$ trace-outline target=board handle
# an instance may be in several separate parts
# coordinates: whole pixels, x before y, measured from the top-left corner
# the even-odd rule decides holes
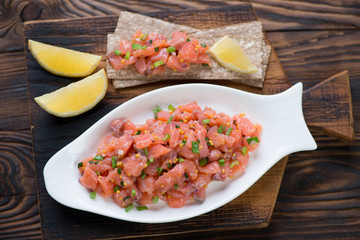
[[[303,92],[303,111],[306,122],[310,130],[321,132],[346,142],[352,142],[354,137],[352,102],[348,72],[347,70],[334,75],[311,88]]]

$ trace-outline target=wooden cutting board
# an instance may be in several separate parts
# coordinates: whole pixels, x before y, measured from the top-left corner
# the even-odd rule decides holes
[[[168,224],[147,224],[133,223],[109,218],[77,210],[63,206],[51,198],[46,191],[43,176],[43,168],[50,157],[74,139],[103,116],[122,103],[138,95],[162,87],[186,82],[180,81],[165,81],[126,89],[116,90],[110,84],[105,98],[93,109],[86,113],[76,117],[65,119],[58,118],[48,114],[35,103],[34,98],[67,85],[78,79],[73,79],[55,76],[45,71],[32,56],[28,49],[27,40],[31,39],[77,50],[102,55],[103,59],[98,69],[105,68],[106,42],[106,35],[114,31],[117,21],[117,16],[64,20],[36,21],[24,23],[27,73],[32,125],[34,156],[35,160],[42,229],[44,239],[71,239],[120,238],[177,234],[187,232],[195,232],[247,228],[256,228],[268,226],[272,214],[288,157],[281,160],[262,177],[259,181],[243,194],[225,206],[195,218]],[[353,138],[351,103],[347,71],[327,80],[304,95],[304,114],[309,126],[348,141]],[[223,26],[236,23],[256,20],[256,16],[250,4],[246,3],[229,8],[195,11],[160,12],[147,15],[180,24],[202,29]],[[263,90],[227,81],[216,82],[210,81],[205,82],[223,85],[252,92],[266,94],[272,94],[280,92],[291,86],[283,70],[274,50],[271,55]],[[313,108],[321,103],[320,108]]]

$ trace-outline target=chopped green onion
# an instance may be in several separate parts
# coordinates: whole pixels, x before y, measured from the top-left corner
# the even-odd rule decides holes
[[[134,189],[132,189],[132,196],[136,196],[136,190]]]
[[[128,212],[133,209],[134,205],[133,204],[131,204],[129,205],[125,208],[126,213],[127,212]]]
[[[174,186],[174,189],[176,189],[178,188],[178,184],[176,184],[178,183],[174,184],[173,188]]]
[[[171,164],[169,163],[166,164],[166,165],[168,168],[169,170],[171,168]]]
[[[120,182],[121,187],[124,187],[125,186],[123,181]]]
[[[143,169],[141,175],[140,174],[141,179],[143,179],[147,176],[145,172],[144,171]]]
[[[132,45],[132,49],[135,50],[141,49],[142,45],[141,44],[133,43]]]
[[[141,130],[139,130],[133,135],[140,135],[141,134]]]
[[[147,155],[148,157],[148,150],[146,146],[143,150],[146,157]]]
[[[154,162],[154,159],[153,158],[151,158],[148,160],[147,161],[148,166],[149,164]]]
[[[174,116],[170,116],[167,122],[168,125],[171,121],[172,121],[173,117]]]
[[[142,49],[146,49],[148,47],[145,45],[140,48]]]
[[[148,207],[146,206],[138,206],[136,207],[138,211],[148,210]]]
[[[183,146],[186,145],[186,140],[182,140],[182,144]]]
[[[152,44],[153,40],[151,39],[150,38],[149,43]]]
[[[131,197],[127,196],[123,198],[123,201],[125,201]]]
[[[161,111],[161,107],[157,105],[156,105],[154,109],[153,110],[154,113],[157,113]]]
[[[176,48],[172,46],[168,47],[166,50],[168,51],[166,52],[172,53],[170,52],[175,52],[176,50]]]
[[[202,66],[207,67],[209,67],[209,64],[203,63]]]
[[[204,166],[207,165],[208,161],[206,158],[201,159],[199,160],[199,164],[200,166]]]
[[[100,155],[97,155],[92,159],[97,160],[102,160],[105,158]]]
[[[197,154],[201,153],[199,151],[199,142],[198,141],[196,142],[192,141],[192,152],[195,153],[199,153]]]
[[[156,53],[157,52],[159,51],[159,47],[155,47],[154,49]]]
[[[227,131],[226,134],[227,136],[230,135],[230,134],[233,129],[231,126]]]
[[[120,191],[120,187],[119,186],[115,186],[113,189],[114,192],[118,191],[119,189]]]
[[[153,109],[152,110],[154,114],[154,118],[157,119],[157,113],[161,111],[160,105],[159,107],[158,105]]]
[[[117,171],[118,174],[121,174],[122,172],[120,168],[118,168]]]
[[[234,167],[234,166],[239,164],[240,163],[236,160],[234,161],[230,164],[230,168]]]
[[[121,55],[121,51],[117,50],[116,51],[115,49],[114,54],[117,56]]]
[[[185,172],[185,174],[184,174],[186,178],[189,178],[188,174]]]
[[[203,43],[202,43],[199,45],[205,48],[207,47],[207,45]]]
[[[191,41],[188,37],[187,40],[187,42],[190,42]]]
[[[100,174],[97,170],[95,173],[99,176],[100,176]]]
[[[164,139],[163,137],[162,141],[166,141],[166,140],[170,139],[170,135],[169,134],[165,134]]]
[[[79,162],[78,164],[78,168],[83,167],[83,162]]]
[[[154,67],[157,67],[161,65],[164,65],[164,62],[162,60],[158,60],[160,61],[156,61],[154,64]]]
[[[148,34],[143,34],[140,39],[143,41],[145,41],[148,36]]]
[[[217,133],[223,133],[225,125],[220,125],[217,130]]]
[[[91,199],[95,199],[96,197],[97,192],[93,191],[94,192],[90,192],[90,197]]]
[[[213,146],[211,143],[209,138],[207,137],[205,137],[205,139],[207,143],[208,146]]]
[[[162,175],[161,174],[163,170],[163,168],[159,167],[157,167],[156,170],[158,173],[158,175]]]
[[[180,126],[179,125],[175,125],[176,128],[180,128]]]
[[[247,146],[246,148],[245,146],[241,148],[241,152],[245,157],[247,150]]]
[[[155,197],[153,197],[151,201],[153,201],[151,202],[155,204],[158,203],[159,197],[157,196]]]
[[[125,59],[129,59],[130,57],[130,53],[131,55],[130,51],[127,51],[126,56],[125,54]]]
[[[99,162],[97,161],[93,164],[97,165]]]
[[[254,137],[253,137],[246,139],[249,145],[252,141],[254,141],[258,143],[259,143],[259,140],[257,136],[256,136]]]
[[[91,160],[90,159],[89,163],[92,164],[95,162]]]
[[[173,111],[175,111],[176,108],[171,104],[169,104],[168,109],[168,110]]]
[[[218,159],[218,162],[221,167],[225,166],[225,160],[224,159],[220,159],[219,161]]]
[[[202,121],[205,125],[206,124],[210,123],[210,119],[205,119]]]
[[[178,158],[179,163],[184,161],[184,159],[182,158]]]
[[[114,156],[110,159],[112,159],[112,168],[115,169],[117,165],[117,160],[115,156]]]

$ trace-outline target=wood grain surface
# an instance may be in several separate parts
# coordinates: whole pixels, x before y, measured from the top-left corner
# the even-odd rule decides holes
[[[328,0],[302,1],[257,0],[251,2],[264,27],[270,41],[274,47],[291,83],[302,82],[307,90],[321,81],[344,70],[348,70],[352,97],[355,135],[353,143],[345,143],[321,134],[314,133],[319,149],[313,152],[292,154],[289,158],[273,215],[269,227],[261,229],[222,231],[183,234],[170,238],[175,239],[232,239],[236,238],[289,239],[360,239],[360,166],[360,139],[359,135],[360,123],[360,73],[359,68],[360,56],[359,29],[360,2],[354,0],[332,1]],[[31,20],[54,19],[111,15],[120,10],[139,12],[149,12],[163,10],[190,10],[237,4],[239,1],[161,1],[134,1],[120,2],[116,1],[38,0],[27,1],[17,0],[2,0],[0,4],[0,83],[1,99],[0,136],[1,142],[0,165],[0,239],[42,239],[38,203],[33,191],[35,187],[35,170],[33,165],[23,164],[32,159],[31,128],[28,109],[24,46],[23,22]],[[169,239],[165,236],[156,239]],[[8,174],[15,168],[14,173]]]
[[[180,80],[176,81],[166,81],[114,91],[109,89],[101,104],[84,115],[69,119],[59,119],[49,115],[38,106],[33,99],[37,96],[44,94],[62,86],[69,84],[73,79],[58,77],[54,76],[43,69],[35,60],[26,46],[26,60],[28,84],[30,103],[34,153],[43,237],[49,239],[58,237],[67,239],[76,238],[80,234],[79,229],[86,230],[82,234],[82,238],[101,237],[109,238],[115,236],[119,238],[178,234],[182,232],[197,232],[246,228],[256,228],[268,226],[275,203],[285,167],[287,158],[281,161],[244,194],[219,209],[188,220],[172,223],[147,225],[147,231],[143,231],[143,224],[137,224],[101,217],[101,224],[96,214],[91,217],[84,217],[90,214],[71,209],[66,209],[50,198],[45,188],[42,172],[46,163],[50,157],[108,112],[124,102],[142,93],[155,89],[179,83],[185,83]],[[111,17],[82,18],[62,20],[40,21],[30,21],[24,24],[25,42],[29,39],[46,42],[86,52],[103,55],[102,67],[105,63],[106,45],[107,34],[113,32],[117,23],[117,17]],[[183,24],[192,27],[205,28],[214,28],[236,23],[257,20],[250,4],[244,4],[231,8],[216,8],[209,10],[159,12],[150,15],[170,21]],[[272,78],[264,80],[266,84],[262,89],[251,87],[228,81],[221,82],[224,85],[259,93],[279,93],[289,87],[289,83],[274,50],[271,55],[267,73]],[[95,224],[100,228],[90,234],[86,229]],[[115,228],[120,230],[115,235],[110,231]],[[57,226],[61,226],[61,232]],[[217,83],[209,80],[208,82]]]

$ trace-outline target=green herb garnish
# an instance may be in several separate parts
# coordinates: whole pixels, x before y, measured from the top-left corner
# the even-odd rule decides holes
[[[258,143],[259,143],[259,140],[257,136],[254,137],[252,137],[245,140],[248,142],[249,145],[252,141],[254,141]]]
[[[132,45],[132,49],[135,50],[141,49],[142,47],[142,45],[141,44],[133,43]]]
[[[97,160],[102,160],[105,158],[100,155],[97,155],[92,159]]]
[[[117,160],[115,156],[114,156],[110,159],[112,159],[112,168],[115,169],[117,165]]]
[[[153,197],[151,201],[153,201],[151,202],[155,204],[158,203],[159,197],[157,196],[155,197]]]
[[[148,151],[147,147],[143,149],[145,156],[148,156]]]
[[[96,197],[97,192],[93,191],[94,192],[90,192],[90,197],[91,199],[95,199]]]
[[[204,119],[202,122],[205,124],[209,124],[210,123],[210,119]]]
[[[174,116],[170,116],[167,122],[168,125],[171,121],[172,121],[173,117]]]
[[[114,54],[117,56],[121,55],[121,51],[117,50],[116,51],[115,49]]]
[[[170,134],[165,134],[164,139],[163,137],[162,141],[166,141],[166,140],[170,139]]]
[[[247,146],[246,148],[245,146],[241,148],[241,152],[245,157],[247,150]]]
[[[240,163],[236,160],[234,161],[230,164],[230,168],[234,167],[234,166],[239,164]]]
[[[83,167],[83,162],[79,162],[78,164],[78,168]]]
[[[207,165],[208,161],[206,158],[201,159],[199,160],[199,164],[200,166],[204,166]]]
[[[227,131],[226,134],[227,136],[230,135],[230,134],[233,129],[231,126]]]
[[[194,142],[193,140],[192,142],[192,152],[195,153],[199,153],[197,154],[201,153],[199,151],[199,141]]]
[[[176,108],[171,104],[169,104],[168,109],[168,110],[173,111],[175,111]]]
[[[154,64],[154,67],[157,67],[161,65],[164,65],[164,62],[162,60],[158,60],[160,61],[156,61]]]
[[[176,48],[172,46],[168,47],[166,50],[168,51],[166,52],[172,53],[170,52],[175,52],[176,50]]]
[[[159,167],[157,167],[156,170],[158,173],[158,175],[162,175],[161,174],[163,170],[163,168]]]
[[[130,57],[130,53],[131,55],[130,51],[127,51],[125,57],[125,59],[129,59]]]
[[[221,167],[225,166],[225,160],[224,159],[220,159],[219,161],[218,159],[218,162]]]
[[[136,207],[138,211],[148,210],[148,207],[146,206],[138,206]]]
[[[131,204],[129,205],[125,208],[126,213],[127,212],[128,212],[133,209],[134,205],[133,204]]]
[[[140,135],[141,134],[141,130],[139,130],[133,135]]]
[[[148,34],[143,34],[140,39],[143,41],[145,41],[148,36]]]

